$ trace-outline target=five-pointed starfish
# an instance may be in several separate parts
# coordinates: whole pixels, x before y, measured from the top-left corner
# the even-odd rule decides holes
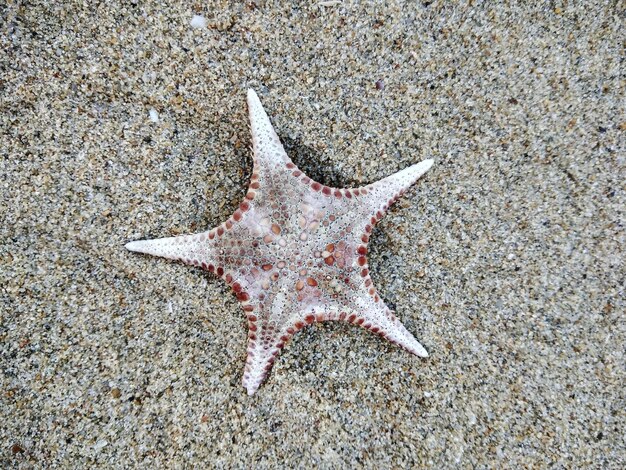
[[[366,253],[372,228],[388,209],[432,164],[433,160],[426,160],[377,182],[360,188],[344,189],[327,187],[307,177],[288,157],[255,92],[249,89],[247,97],[252,137],[254,166],[248,193],[232,216],[224,223],[209,231],[193,235],[131,242],[125,246],[129,250],[182,261],[217,274],[231,286],[246,313],[249,327],[247,355],[243,384],[250,395],[256,391],[269,372],[279,352],[296,332],[315,321],[340,320],[359,325],[401,346],[417,356],[428,357],[425,349],[405,328],[379,297],[369,275]]]

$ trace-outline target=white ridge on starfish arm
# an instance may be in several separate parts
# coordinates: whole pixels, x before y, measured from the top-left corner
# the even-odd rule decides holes
[[[363,205],[371,209],[371,216],[375,216],[379,213],[378,219],[382,218],[391,205],[404,194],[407,189],[411,186],[425,173],[430,169],[434,162],[433,158],[420,162],[369,185],[359,188],[367,190],[367,194],[360,199]]]
[[[273,127],[256,93],[252,89],[248,89],[247,98],[252,144],[252,153],[254,164],[254,172],[262,181],[267,173],[284,172],[288,170],[285,166],[289,162],[295,167],[285,151],[280,140]]]
[[[206,243],[208,231],[194,235],[186,235],[175,237],[169,237],[157,239],[132,241],[126,244],[125,248],[131,251],[165,258],[173,260],[179,260],[192,265],[200,266],[212,262],[212,258],[209,245]]]

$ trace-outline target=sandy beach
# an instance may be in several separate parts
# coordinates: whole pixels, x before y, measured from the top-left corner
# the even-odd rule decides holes
[[[624,82],[624,5],[619,2],[521,2],[516,6],[476,2],[164,2],[19,2],[0,5],[0,467],[7,468],[622,468],[626,466],[625,256],[626,122]],[[252,172],[246,89],[255,89],[290,157],[307,175],[331,187],[353,187],[371,183],[430,157],[436,164],[396,203],[374,229],[369,246],[369,270],[382,298],[431,355],[422,360],[362,329],[339,322],[318,323],[298,333],[280,354],[268,379],[251,398],[242,386],[247,334],[245,316],[227,284],[204,270],[125,251],[124,245],[132,240],[199,232],[226,221],[244,197]]]

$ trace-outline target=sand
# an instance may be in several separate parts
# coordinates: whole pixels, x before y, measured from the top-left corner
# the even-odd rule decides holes
[[[319,466],[323,468],[621,468],[625,467],[625,238],[626,114],[624,108],[623,6],[616,2],[521,2],[514,7],[476,2],[218,2],[107,2],[95,7],[82,2],[11,2],[1,7],[0,64],[0,465],[5,468],[188,468],[263,468]],[[330,186],[356,186],[372,182],[424,159],[435,158],[435,166],[380,221],[370,243],[371,274],[384,300],[430,353],[429,359],[419,359],[365,331],[347,324],[327,323],[304,329],[285,348],[265,385],[251,398],[241,385],[247,335],[244,315],[225,283],[200,269],[127,252],[123,245],[130,240],[197,232],[225,221],[244,195],[251,172],[245,91],[256,89],[292,159],[310,176]]]

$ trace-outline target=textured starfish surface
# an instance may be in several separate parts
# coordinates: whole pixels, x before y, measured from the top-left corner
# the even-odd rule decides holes
[[[266,377],[280,351],[296,332],[314,322],[333,320],[343,321],[358,325],[399,345],[417,356],[426,357],[428,353],[381,300],[370,278],[366,254],[372,228],[388,209],[432,164],[432,160],[426,160],[372,184],[358,188],[342,189],[328,187],[312,180],[296,167],[287,155],[255,92],[249,89],[247,97],[252,137],[254,167],[248,192],[233,215],[221,225],[203,233],[167,238],[129,242],[125,247],[129,250],[182,261],[217,274],[231,286],[246,313],[249,329],[246,364],[242,383],[251,396]]]

